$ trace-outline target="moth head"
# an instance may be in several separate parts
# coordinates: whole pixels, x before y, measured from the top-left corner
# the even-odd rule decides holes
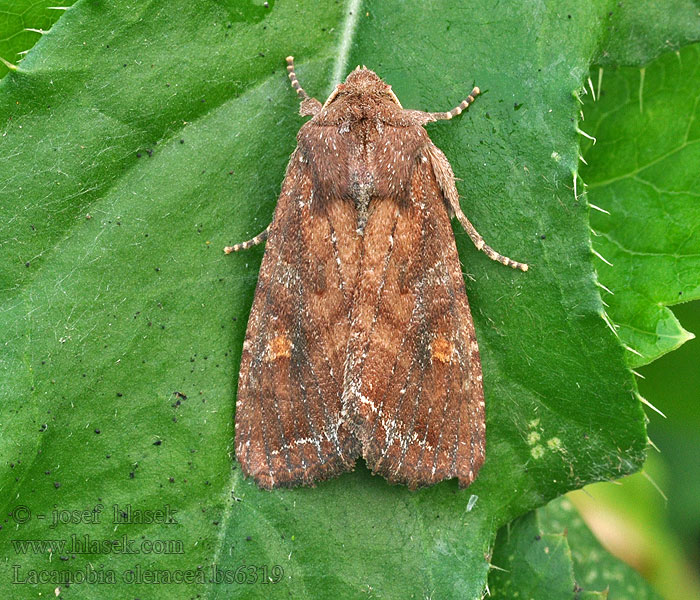
[[[343,97],[351,97],[356,100],[369,99],[382,100],[390,102],[402,108],[400,102],[392,90],[391,86],[387,84],[375,73],[364,66],[360,67],[359,64],[347,77],[344,83],[338,84],[324,104],[323,108],[327,107],[334,102]]]

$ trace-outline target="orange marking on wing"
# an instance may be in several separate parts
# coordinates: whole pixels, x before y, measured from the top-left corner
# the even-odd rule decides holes
[[[431,346],[432,359],[437,360],[443,363],[450,363],[454,348],[453,345],[444,338],[438,337],[433,342]]]
[[[290,358],[291,354],[292,344],[290,340],[286,335],[282,334],[275,337],[268,343],[267,350],[267,354],[265,359],[267,362],[271,362],[281,357]]]

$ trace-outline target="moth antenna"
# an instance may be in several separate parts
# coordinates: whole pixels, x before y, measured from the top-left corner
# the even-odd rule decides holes
[[[316,99],[309,97],[298,81],[295,71],[293,55],[286,58],[288,75],[293,89],[294,89],[301,100],[300,114],[303,116],[312,116],[318,113],[321,109],[321,103]]]
[[[309,97],[298,81],[295,71],[293,55],[286,58],[288,75],[292,86],[295,91],[302,101],[308,99]]]
[[[448,120],[462,113],[468,106],[472,104],[477,96],[481,93],[480,88],[475,86],[466,99],[461,102],[458,106],[447,112],[440,112],[428,113],[432,120]]]
[[[226,246],[223,251],[228,254],[242,250],[244,250],[261,243],[267,239],[270,226],[269,224],[266,229],[259,234],[252,238],[246,241],[236,244],[232,246]]]

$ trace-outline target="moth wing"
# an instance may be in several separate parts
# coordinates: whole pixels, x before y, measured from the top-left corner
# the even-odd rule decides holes
[[[463,277],[446,203],[433,170],[429,145],[419,157],[411,178],[410,197],[405,201],[388,198],[374,198],[364,233],[364,251],[354,300],[346,370],[344,403],[369,468],[391,482],[407,484],[412,489],[457,476],[462,487],[474,480],[484,458],[485,424],[481,364]]]
[[[359,252],[359,241],[356,231],[356,213],[352,203],[330,200],[321,204],[313,202],[312,181],[301,152],[297,150],[291,157],[269,233],[243,347],[236,408],[236,454],[245,475],[252,475],[260,486],[265,488],[311,484],[353,468],[359,452],[356,440],[340,418],[344,367],[349,326],[349,310],[357,261],[352,252]]]

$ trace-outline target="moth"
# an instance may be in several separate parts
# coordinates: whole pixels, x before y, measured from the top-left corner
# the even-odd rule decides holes
[[[293,57],[286,58],[289,78],[301,101],[300,115],[313,117],[298,131],[298,146],[291,155],[272,222],[265,231],[250,240],[225,249],[227,253],[267,241],[242,352],[236,407],[235,451],[245,476],[252,476],[261,488],[314,484],[353,469],[360,456],[372,472],[413,489],[456,477],[463,488],[473,481],[485,458],[485,407],[479,351],[451,223],[455,215],[479,250],[505,265],[524,271],[529,267],[497,253],[487,245],[461,210],[453,172],[445,155],[431,141],[423,127],[426,123],[456,117],[481,93],[477,87],[452,111],[435,113],[404,109],[390,86],[365,67],[354,69],[323,104],[307,95],[295,76]]]

